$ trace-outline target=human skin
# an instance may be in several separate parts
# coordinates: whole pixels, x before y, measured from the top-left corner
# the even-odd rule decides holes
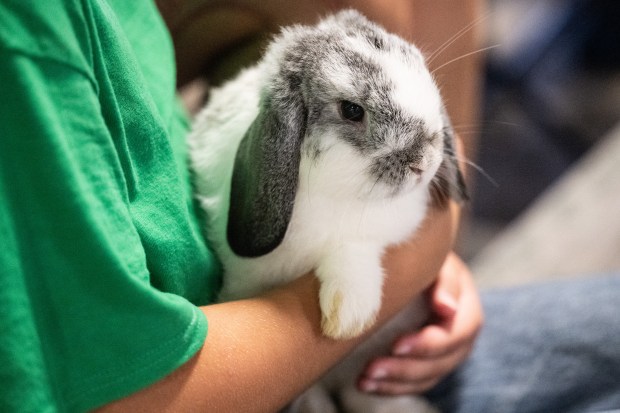
[[[311,273],[289,284],[254,298],[202,307],[209,322],[209,334],[201,350],[188,362],[171,374],[153,385],[101,408],[100,412],[177,412],[181,411],[224,412],[272,412],[278,410],[316,380],[371,332],[352,340],[336,341],[322,335],[320,330],[319,283]],[[421,229],[407,242],[389,249],[384,256],[386,276],[383,292],[384,299],[376,325],[382,324],[434,281],[451,247],[457,227],[459,208],[454,204],[442,211],[432,210]]]
[[[324,373],[365,337],[346,341],[333,341],[320,334],[320,309],[318,305],[318,281],[310,274],[292,283],[255,298],[203,307],[209,322],[209,334],[202,349],[190,361],[162,380],[134,394],[106,406],[100,411],[220,411],[273,412],[285,404]],[[192,77],[192,72],[216,61],[223,51],[257,31],[267,30],[296,21],[310,23],[316,16],[348,4],[341,2],[318,2],[298,8],[284,7],[277,1],[253,2],[240,0],[223,2],[208,2],[214,9],[207,16],[209,30],[203,33],[202,65],[192,67],[191,59],[184,60],[183,44],[188,38],[182,28],[185,17],[181,8],[166,17],[174,37],[179,55],[179,79],[181,84]],[[458,206],[452,205],[447,211],[432,211],[421,231],[409,242],[389,250],[384,259],[387,276],[384,288],[384,303],[379,315],[378,325],[392,316],[412,298],[426,289],[435,279],[454,241],[458,219]],[[386,20],[377,13],[384,9],[371,7],[376,1],[367,0],[358,2],[361,9],[393,31],[403,30],[405,9],[399,9],[400,20]],[[397,381],[384,377],[373,391],[391,393],[412,390],[401,386],[407,376],[403,369],[391,371]],[[454,94],[457,102],[448,100],[449,111],[466,101],[466,90]],[[405,1],[394,0],[394,6],[405,7]],[[414,17],[425,25],[424,14]],[[452,7],[451,13],[458,14],[459,5]],[[466,5],[474,2],[465,1],[459,4]],[[417,0],[411,4],[425,3]],[[460,294],[453,294],[458,301]],[[440,71],[449,69],[450,64]]]
[[[419,393],[429,390],[468,357],[483,322],[483,312],[478,292],[469,269],[456,254],[450,253],[443,265],[433,286],[426,291],[433,316],[430,323],[418,331],[412,332],[401,337],[394,343],[391,354],[380,356],[371,361],[361,376],[358,384],[359,390],[382,394],[393,395]]]

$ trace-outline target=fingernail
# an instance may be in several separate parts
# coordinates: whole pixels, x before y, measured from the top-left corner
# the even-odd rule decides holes
[[[361,389],[366,392],[374,392],[378,389],[378,385],[379,384],[374,381],[370,380],[366,380],[360,383],[360,385]]]
[[[397,345],[395,349],[394,350],[394,355],[398,356],[402,356],[407,355],[411,352],[413,346],[409,343],[403,343],[398,345]]]
[[[369,375],[372,379],[382,379],[386,377],[387,377],[387,371],[383,368],[376,368],[372,370]]]
[[[449,313],[453,314],[457,311],[458,304],[455,298],[450,294],[444,291],[440,290],[437,294],[437,301],[443,306],[445,311]]]

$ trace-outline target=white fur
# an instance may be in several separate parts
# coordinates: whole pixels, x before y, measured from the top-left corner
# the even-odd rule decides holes
[[[225,272],[223,289],[220,296],[222,300],[238,299],[255,295],[273,286],[284,283],[313,270],[322,283],[320,300],[327,335],[337,338],[351,337],[359,334],[372,323],[380,305],[383,274],[380,263],[382,252],[387,245],[400,242],[411,235],[425,215],[428,194],[426,185],[418,185],[390,199],[369,197],[370,190],[381,192],[363,173],[368,161],[336,136],[323,136],[323,143],[331,148],[317,160],[302,155],[298,189],[291,220],[283,242],[269,254],[255,258],[245,258],[235,255],[226,242],[226,229],[232,171],[236,149],[245,132],[257,114],[258,96],[256,83],[260,81],[261,72],[258,67],[244,72],[236,81],[213,93],[210,105],[197,117],[195,130],[189,137],[193,166],[197,176],[196,185],[199,200],[207,215],[207,234],[223,263]]]
[[[320,158],[312,158],[303,149],[299,175],[299,184],[289,227],[281,244],[270,253],[254,258],[238,257],[230,248],[226,240],[226,231],[232,173],[236,150],[246,131],[258,113],[259,93],[264,76],[272,76],[274,56],[278,56],[278,44],[262,64],[241,74],[236,80],[213,92],[210,103],[197,118],[195,128],[189,138],[192,165],[196,173],[197,196],[207,215],[207,233],[223,264],[225,272],[220,300],[230,300],[252,296],[276,285],[284,283],[313,270],[321,282],[320,300],[325,334],[335,338],[345,338],[360,334],[372,323],[380,306],[383,275],[380,260],[385,246],[403,241],[413,233],[425,215],[428,198],[428,185],[441,160],[440,148],[429,148],[424,163],[428,166],[420,181],[410,180],[406,189],[393,196],[388,196],[390,189],[374,181],[365,173],[370,161],[334,133],[327,132],[322,136],[306,136],[306,142],[318,140],[324,150]],[[427,120],[439,118],[439,94],[429,75],[412,77],[411,70],[404,82],[403,63],[393,59],[388,66],[392,77],[404,85],[405,93],[398,92],[395,98],[403,101],[402,105]],[[434,113],[428,113],[408,95],[421,96],[430,100]],[[387,149],[399,146],[395,141]]]
[[[431,145],[422,162],[424,173],[419,180],[411,179],[397,195],[382,183],[373,182],[367,172],[370,162],[333,131],[323,130],[320,137],[310,133],[304,137],[298,184],[292,216],[283,241],[270,253],[252,259],[236,256],[228,245],[226,234],[232,175],[236,151],[246,131],[258,114],[260,92],[265,80],[277,73],[277,61],[286,45],[274,44],[261,64],[241,73],[235,80],[212,92],[209,105],[198,115],[193,132],[189,136],[191,163],[194,170],[197,197],[206,214],[206,232],[224,267],[224,282],[220,300],[230,300],[248,297],[312,271],[322,282],[319,299],[323,317],[323,331],[328,337],[343,338],[358,335],[372,323],[380,306],[383,275],[381,256],[386,246],[400,242],[411,236],[425,216],[428,199],[428,184],[440,165],[442,149],[441,138]],[[331,392],[340,392],[342,400],[353,411],[419,411],[420,400],[415,398],[385,399],[361,394],[354,389],[355,379],[371,355],[386,352],[399,334],[420,325],[425,315],[421,301],[417,301],[376,334],[323,379],[322,384]],[[424,120],[431,133],[439,133],[442,127],[439,92],[425,68],[412,68],[387,53],[370,50],[367,44],[359,42],[354,47],[386,68],[386,75],[398,82],[393,99],[405,110]],[[353,88],[348,68],[333,68],[328,71],[336,74],[334,80],[342,91]],[[397,135],[383,150],[388,151],[400,148],[403,144]],[[317,143],[322,154],[318,157],[310,156]],[[371,410],[355,408],[361,403],[366,406],[374,406]],[[319,389],[308,396],[318,394],[328,394]],[[313,411],[327,411],[325,406]]]

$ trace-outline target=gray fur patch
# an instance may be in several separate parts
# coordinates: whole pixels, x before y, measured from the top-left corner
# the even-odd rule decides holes
[[[302,139],[305,133],[306,112],[296,84],[298,79],[289,73],[283,73],[270,85],[269,92],[262,101],[259,114],[244,137],[237,152],[233,173],[227,235],[230,248],[239,256],[253,257],[263,255],[273,250],[282,241],[292,214],[294,197],[296,193]]]
[[[418,165],[421,161],[429,140],[424,129],[421,125],[415,134],[417,136],[410,140],[410,144],[404,148],[399,150],[395,150],[386,155],[375,158],[370,169],[371,175],[375,178],[376,182],[381,182],[391,188],[393,195],[397,193],[405,181],[411,176],[412,172],[411,167]]]
[[[392,99],[395,86],[373,53],[365,55],[351,44],[360,41],[376,54],[388,53],[414,70],[423,70],[424,60],[417,49],[398,37],[388,33],[356,12],[346,10],[313,27],[297,26],[286,30],[276,38],[264,59],[271,74],[262,88],[259,114],[240,143],[234,167],[228,227],[228,240],[233,251],[242,256],[257,256],[265,254],[277,247],[284,237],[291,217],[298,184],[302,142],[307,135],[319,136],[322,131],[335,131],[362,155],[374,159],[369,171],[370,176],[397,191],[410,173],[410,165],[420,160],[431,139],[422,120],[406,115]],[[451,127],[444,137],[447,156],[442,165],[438,197],[448,196],[465,197],[464,186],[454,156],[448,155],[453,149]],[[344,120],[330,108],[344,100],[363,106],[366,116],[364,123]],[[326,150],[319,142],[310,142],[304,147],[315,160]],[[385,155],[386,142],[400,141],[399,149]],[[444,187],[458,187],[456,192],[445,192]],[[343,77],[349,79],[342,85]],[[271,65],[276,62],[276,71]]]
[[[447,113],[443,106],[441,113],[444,124],[443,136],[444,144],[443,160],[437,173],[431,183],[430,191],[432,204],[437,207],[446,207],[449,199],[453,199],[459,202],[464,202],[469,200],[469,196],[463,175],[459,167],[455,144],[455,138],[453,128]]]

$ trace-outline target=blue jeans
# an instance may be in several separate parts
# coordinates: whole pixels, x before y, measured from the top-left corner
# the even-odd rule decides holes
[[[482,298],[485,311],[485,324],[470,359],[427,395],[445,413],[551,413],[598,412],[620,409],[620,274],[613,276],[605,276],[520,287],[483,293]]]

